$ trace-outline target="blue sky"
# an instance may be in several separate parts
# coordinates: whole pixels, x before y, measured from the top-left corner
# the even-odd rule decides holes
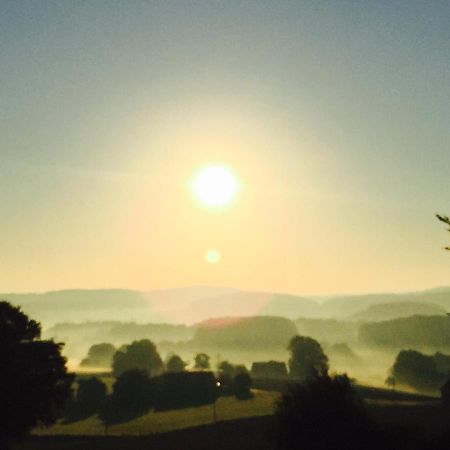
[[[148,288],[192,284],[220,284],[246,288],[300,292],[345,292],[413,289],[447,283],[450,279],[450,256],[441,251],[448,237],[433,217],[434,212],[450,213],[450,26],[450,1],[180,2],[126,2],[2,1],[0,19],[0,236],[0,290],[41,290],[66,287],[127,287]],[[212,160],[224,161],[239,173],[248,190],[234,209],[218,217],[194,209],[184,194],[184,181],[197,166]],[[210,247],[222,247],[223,263],[213,269],[206,267],[200,255]],[[239,265],[255,267],[251,275],[240,274]],[[242,237],[257,229],[251,242]],[[187,240],[178,229],[188,228]]]

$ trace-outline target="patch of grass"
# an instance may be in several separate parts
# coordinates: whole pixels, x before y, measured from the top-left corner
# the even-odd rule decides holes
[[[213,422],[213,405],[207,405],[198,407],[159,412],[150,412],[140,417],[130,421],[108,427],[108,436],[132,435],[136,436],[166,432],[193,427]],[[217,421],[226,421],[248,417],[269,415],[274,412],[275,403],[280,394],[275,392],[259,391],[254,391],[254,397],[248,400],[238,400],[234,397],[220,397],[216,404]],[[98,417],[94,416],[84,420],[67,424],[59,423],[47,429],[37,429],[34,433],[40,435],[102,435],[106,432]]]

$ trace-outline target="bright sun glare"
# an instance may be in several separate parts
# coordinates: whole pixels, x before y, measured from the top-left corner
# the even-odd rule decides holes
[[[229,205],[235,199],[239,186],[237,179],[231,170],[225,166],[220,164],[205,166],[195,174],[192,181],[192,191],[195,198],[201,205],[212,208],[219,208]]]

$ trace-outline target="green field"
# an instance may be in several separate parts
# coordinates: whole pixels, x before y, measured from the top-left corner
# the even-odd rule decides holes
[[[114,436],[127,435],[137,436],[141,435],[167,432],[212,423],[214,419],[212,405],[161,412],[150,412],[129,422],[113,425],[108,428],[108,435]],[[225,421],[248,417],[268,415],[272,414],[274,410],[274,404],[280,393],[264,391],[254,391],[254,398],[247,400],[238,400],[234,397],[220,397],[216,403],[216,413],[218,421]],[[105,430],[99,419],[94,416],[81,421],[68,424],[59,423],[47,429],[37,429],[34,433],[40,435],[105,435]]]

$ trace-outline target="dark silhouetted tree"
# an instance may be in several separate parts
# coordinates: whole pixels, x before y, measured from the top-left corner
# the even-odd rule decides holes
[[[450,379],[448,379],[442,386],[440,390],[441,392],[441,399],[444,406],[448,409],[450,409]]]
[[[223,361],[218,364],[218,370],[219,374],[224,375],[231,377],[233,377],[235,373],[235,366],[233,365],[227,361]]]
[[[415,389],[425,391],[435,391],[439,389],[446,377],[437,371],[436,363],[434,357],[430,355],[425,355],[419,352],[412,350],[401,350],[397,356],[394,364],[391,370],[392,375],[399,384],[407,385]]]
[[[141,340],[139,341],[135,341],[128,345],[123,346],[114,354],[112,367],[114,375],[117,377],[129,370],[134,369],[141,369],[146,371],[149,376],[156,376],[163,372],[164,368],[164,365],[155,345],[149,340]]]
[[[30,319],[18,308],[5,301],[0,301],[0,445],[6,447],[7,438],[25,434],[33,427],[37,425],[48,426],[53,424],[63,410],[66,402],[70,398],[73,375],[67,372],[66,360],[61,353],[63,344],[41,340],[41,328],[39,323]]]
[[[388,376],[385,381],[385,385],[392,389],[393,391],[395,390],[396,382],[395,376],[393,376],[392,374]]]
[[[237,366],[235,372],[232,382],[233,390],[235,397],[241,400],[252,398],[251,388],[252,382],[251,376],[245,366]]]
[[[217,375],[218,382],[220,383],[220,391],[221,395],[231,395],[233,392],[233,379],[236,373],[235,367],[227,361],[222,361],[217,366],[218,370]]]
[[[151,380],[155,382],[155,411],[167,410],[190,407],[213,403],[216,399],[218,394],[215,377],[213,373],[208,371],[196,371],[192,372],[185,371],[181,372],[168,372]]]
[[[296,336],[291,339],[288,348],[291,355],[288,363],[291,376],[302,381],[318,376],[326,375],[328,371],[328,359],[319,343],[315,340],[309,337],[300,336]]]
[[[82,378],[78,380],[78,386],[75,397],[68,409],[66,415],[66,419],[69,421],[80,420],[91,416],[101,411],[105,405],[107,397],[107,386],[98,377],[91,377],[89,378]]]
[[[314,378],[310,378],[306,383],[293,385],[288,392],[283,395],[277,406],[275,416],[275,437],[276,448],[286,450],[296,449],[309,450],[358,450],[370,448],[376,448],[372,424],[364,406],[357,396],[352,387],[349,378],[345,375],[340,375],[333,377],[326,375],[320,375]]]
[[[172,372],[181,372],[185,371],[187,364],[186,362],[182,360],[180,356],[176,355],[171,355],[168,359],[166,365],[166,367],[167,371]]]
[[[438,214],[436,214],[436,216],[441,222],[445,223],[445,224],[450,226],[450,218],[447,216],[442,216]],[[446,250],[450,250],[450,247],[445,247]],[[450,228],[447,230],[450,231]]]
[[[147,371],[140,369],[131,369],[120,374],[114,384],[112,394],[108,397],[105,405],[99,416],[103,423],[107,426],[116,423],[127,421],[146,413],[153,405],[154,384],[148,375]]]
[[[444,375],[450,375],[450,355],[447,355],[440,352],[436,352],[433,356],[436,366],[436,368],[438,372]]]
[[[102,343],[93,345],[89,349],[87,357],[81,361],[80,366],[91,367],[111,367],[113,357],[117,349],[112,344],[108,343]]]
[[[210,367],[210,357],[205,353],[197,353],[194,359],[194,368],[200,370],[208,370]]]

